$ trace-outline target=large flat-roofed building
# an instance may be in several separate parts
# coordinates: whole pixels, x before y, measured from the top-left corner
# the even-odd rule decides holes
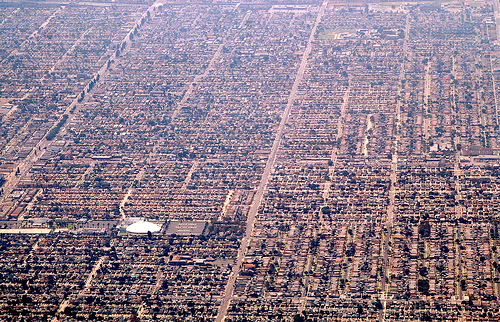
[[[194,235],[195,236],[203,234],[205,228],[208,223],[205,221],[171,221],[166,232],[167,235],[172,235],[174,234],[180,236],[190,236]]]

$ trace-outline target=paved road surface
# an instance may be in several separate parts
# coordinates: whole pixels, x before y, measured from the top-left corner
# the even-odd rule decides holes
[[[385,321],[386,310],[389,284],[390,263],[389,258],[389,244],[394,218],[394,209],[396,188],[398,159],[398,151],[400,138],[401,116],[401,107],[403,98],[402,97],[397,100],[395,114],[395,122],[396,132],[394,138],[393,145],[394,151],[392,157],[391,171],[390,178],[391,186],[389,192],[389,204],[387,211],[385,230],[383,236],[384,240],[383,249],[383,265],[381,281],[380,298],[383,305],[383,310],[379,315],[379,321]],[[403,46],[403,51],[406,56],[408,49],[409,27],[410,16],[407,13],[405,32],[405,38]],[[398,93],[401,93],[403,88],[403,82],[406,70],[405,60],[404,58],[399,78]]]
[[[236,265],[234,266],[225,289],[225,293],[215,322],[220,322],[224,320],[229,306],[229,303],[233,295],[235,281],[238,275],[247,249],[251,239],[254,224],[256,220],[256,216],[264,194],[271,172],[274,167],[278,148],[281,142],[284,128],[290,115],[292,106],[298,91],[298,89],[303,77],[318,25],[322,17],[328,2],[324,2],[318,14],[314,25],[311,31],[307,46],[303,54],[300,66],[296,74],[295,80],[288,98],[287,105],[281,119],[274,142],[259,185],[256,192],[248,214],[245,236],[242,239],[236,260]]]

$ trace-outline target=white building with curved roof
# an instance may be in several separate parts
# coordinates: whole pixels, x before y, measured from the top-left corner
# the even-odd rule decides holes
[[[130,233],[142,234],[146,234],[149,232],[153,233],[157,232],[161,230],[161,227],[153,223],[144,221],[139,221],[129,225],[126,229],[126,231]]]

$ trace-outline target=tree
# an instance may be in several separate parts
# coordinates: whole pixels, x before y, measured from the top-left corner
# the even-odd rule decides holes
[[[428,295],[429,293],[429,281],[426,279],[419,279],[417,284],[418,290],[418,292],[423,293],[421,294]]]
[[[419,234],[423,237],[425,238],[430,236],[430,232],[431,230],[430,223],[427,221],[425,221],[421,223],[419,227]]]
[[[293,322],[305,322],[305,318],[301,315],[299,314],[295,314],[293,317]]]
[[[355,250],[355,244],[353,243],[349,243],[351,244],[348,244],[345,251],[345,255],[348,257],[350,257],[354,256],[355,252],[356,248]]]

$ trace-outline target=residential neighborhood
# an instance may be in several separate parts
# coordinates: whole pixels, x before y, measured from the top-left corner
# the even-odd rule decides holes
[[[500,321],[499,215],[500,207],[500,43],[498,39],[500,9],[498,1],[385,2],[297,1],[182,1],[150,0],[30,1],[11,0],[0,3],[0,315],[2,321],[392,321]]]

